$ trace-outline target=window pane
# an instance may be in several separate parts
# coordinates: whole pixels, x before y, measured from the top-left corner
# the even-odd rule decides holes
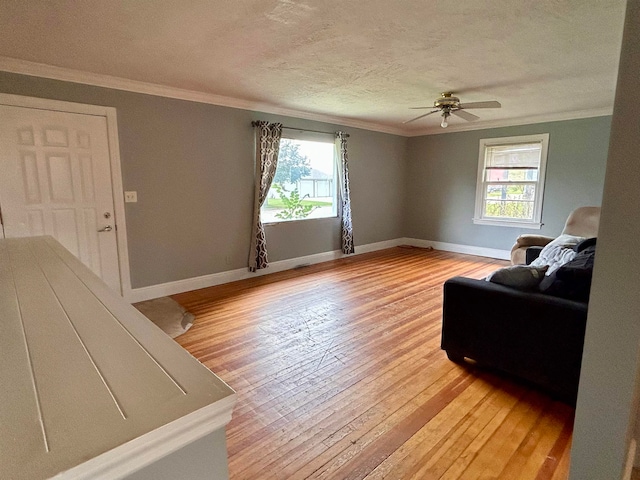
[[[303,196],[313,197],[314,191],[313,186],[314,188],[314,182],[313,180],[301,179],[299,182],[299,187],[300,195]]]
[[[492,168],[485,170],[485,181],[492,182],[499,182],[506,181],[510,182],[533,181],[538,181],[538,169],[506,169]]]
[[[535,190],[536,186],[531,184],[488,184],[486,190],[485,199],[490,200],[524,200],[533,202],[535,198]]]
[[[530,201],[495,200],[494,199],[485,201],[485,209],[484,216],[487,217],[499,219],[508,219],[531,220],[533,219],[533,211],[534,203]]]
[[[336,196],[334,176],[334,143],[281,138],[277,170],[266,200],[261,210],[262,221],[266,223],[296,220],[311,218],[320,218],[336,216]]]

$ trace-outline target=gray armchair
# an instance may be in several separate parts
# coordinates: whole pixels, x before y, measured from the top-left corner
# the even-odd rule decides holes
[[[588,238],[597,237],[600,217],[600,207],[580,207],[572,211],[568,217],[563,230],[560,234],[566,234]],[[526,252],[529,247],[543,247],[553,240],[554,237],[532,234],[523,234],[518,237],[511,251],[511,263],[514,265],[526,264]]]

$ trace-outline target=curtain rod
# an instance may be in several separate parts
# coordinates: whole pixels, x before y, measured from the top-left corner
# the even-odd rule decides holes
[[[282,129],[295,130],[307,132],[317,133],[330,135],[334,135],[338,132],[329,132],[314,130],[301,128],[284,126],[283,124]],[[256,126],[256,122],[252,121],[252,126]],[[350,137],[350,135],[345,133],[346,137]]]
[[[297,128],[284,126],[281,128],[289,130],[295,130],[307,132],[318,133],[323,134],[334,135],[338,132],[326,132],[322,131],[299,128]],[[351,136],[350,135],[345,133],[346,138],[347,137]]]

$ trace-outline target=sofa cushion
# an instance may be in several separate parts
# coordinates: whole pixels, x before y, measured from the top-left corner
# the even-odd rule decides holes
[[[534,289],[538,286],[545,276],[548,266],[534,267],[527,265],[516,265],[497,270],[486,277],[487,281],[523,290],[529,290]]]
[[[597,237],[591,237],[593,238],[588,238],[578,243],[574,248],[574,249],[577,253],[581,253],[580,252],[588,247],[595,246],[597,241]]]
[[[588,302],[591,284],[596,247],[594,241],[577,254],[574,259],[559,268],[540,283],[539,290],[543,293],[555,296],[579,301]]]

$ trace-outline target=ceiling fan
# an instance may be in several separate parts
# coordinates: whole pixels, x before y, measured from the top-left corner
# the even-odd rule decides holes
[[[496,101],[490,101],[466,103],[461,103],[458,97],[453,96],[453,92],[443,92],[440,97],[434,101],[433,107],[429,106],[421,107],[414,107],[411,109],[419,109],[434,108],[434,110],[407,121],[403,122],[404,125],[415,121],[434,113],[442,113],[441,127],[445,129],[448,125],[448,119],[451,114],[455,115],[467,121],[474,121],[479,119],[479,117],[466,111],[466,109],[485,108],[501,108],[501,104]]]

